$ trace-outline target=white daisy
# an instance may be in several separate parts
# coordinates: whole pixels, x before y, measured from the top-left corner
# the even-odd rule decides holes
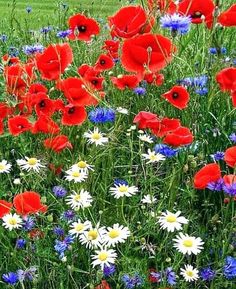
[[[25,159],[19,159],[17,160],[17,164],[19,165],[22,170],[30,171],[31,170],[38,172],[40,171],[40,169],[45,167],[46,166],[41,164],[41,160],[37,159],[38,158],[30,157],[32,158],[25,157]]]
[[[93,267],[94,267],[100,264],[102,271],[105,265],[109,267],[110,265],[115,263],[117,257],[117,253],[112,249],[102,248],[104,249],[96,250],[95,249],[95,253],[96,254],[92,255],[93,262],[92,263]]]
[[[9,213],[9,214],[4,215],[2,218],[3,222],[3,226],[11,231],[14,229],[17,229],[21,227],[23,225],[21,225],[23,221],[22,220],[20,216],[14,213],[14,214]]]
[[[165,156],[159,153],[154,152],[156,151],[150,151],[152,150],[148,149],[148,153],[146,154],[142,154],[142,155],[144,159],[144,160],[148,160],[147,164],[152,163],[161,162],[159,161],[163,161],[167,158]]]
[[[124,243],[126,239],[130,236],[130,231],[128,228],[118,224],[114,224],[113,227],[109,227],[107,228],[107,232],[105,236],[104,235],[105,242],[108,247],[113,246],[119,243]]]
[[[74,181],[75,183],[79,183],[84,181],[84,180],[88,178],[88,176],[86,172],[84,171],[82,171],[78,169],[70,169],[64,172],[68,175],[64,177],[66,178],[65,179],[69,181]]]
[[[152,137],[150,135],[144,134],[140,134],[138,137],[141,141],[146,142],[150,144],[154,142]]]
[[[120,107],[117,107],[116,110],[118,113],[124,114],[128,115],[129,113],[128,109]]]
[[[198,238],[190,236],[187,234],[180,233],[173,241],[175,242],[174,247],[177,248],[178,251],[184,254],[186,254],[191,255],[192,253],[196,255],[201,252],[201,251],[203,248],[203,246],[202,246],[204,243],[201,238],[197,237]]]
[[[5,160],[2,160],[0,163],[0,173],[9,173],[11,169],[12,165]]]
[[[185,266],[184,270],[183,268],[179,269],[181,270],[181,273],[180,274],[184,277],[185,281],[189,282],[194,281],[196,281],[199,277],[198,272],[199,274],[199,271],[191,265],[185,265]]]
[[[111,194],[117,199],[121,198],[119,197],[125,197],[123,196],[129,197],[133,195],[137,192],[138,192],[138,188],[134,186],[129,186],[125,184],[115,184],[113,188],[112,186],[110,189]]]
[[[140,201],[144,204],[152,204],[156,203],[157,199],[155,198],[156,197],[149,194],[145,195],[144,195],[143,199]]]
[[[179,211],[176,213],[172,213],[167,210],[166,212],[162,212],[161,216],[159,218],[158,222],[161,226],[162,229],[167,229],[168,232],[173,232],[176,230],[178,231],[182,229],[182,224],[187,224],[188,222],[188,220],[184,217],[180,216],[181,212]]]
[[[103,145],[108,142],[108,138],[104,136],[104,133],[99,132],[98,128],[94,128],[94,131],[93,132],[89,130],[89,131],[84,133],[84,137],[88,139],[88,143],[93,144],[93,142],[96,146],[100,145]]]
[[[80,233],[79,239],[81,243],[81,244],[85,244],[86,247],[91,249],[93,248],[97,248],[98,246],[102,246],[104,242],[104,237],[106,233],[105,227],[99,227],[99,225],[98,225],[95,227],[90,226],[90,228],[82,233],[81,235]]]
[[[89,170],[94,171],[93,167],[95,166],[90,165],[85,161],[79,161],[79,162],[71,166],[71,170],[80,170],[86,172],[87,174]]]
[[[76,235],[76,237],[77,237],[89,228],[91,227],[91,222],[87,220],[88,221],[83,222],[79,219],[78,218],[77,222],[73,222],[70,226],[71,230],[70,228],[69,233],[72,235]]]
[[[74,191],[71,191],[74,193],[70,195],[66,198],[66,203],[71,206],[72,209],[79,210],[80,208],[84,209],[85,208],[90,207],[93,200],[92,197],[89,192],[82,189],[79,193]]]

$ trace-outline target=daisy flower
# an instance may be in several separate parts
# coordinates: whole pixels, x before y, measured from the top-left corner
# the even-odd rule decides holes
[[[95,227],[90,226],[90,228],[82,233],[79,237],[79,241],[83,244],[88,248],[93,249],[91,248],[96,248],[99,246],[103,245],[104,241],[104,237],[106,233],[105,227],[99,227],[99,225],[98,225]]]
[[[90,227],[91,227],[91,222],[89,221],[82,222],[79,218],[77,221],[78,222],[73,222],[70,226],[71,230],[70,228],[69,233],[72,235],[76,235],[76,237],[77,237],[85,231]]]
[[[128,228],[118,224],[114,224],[113,227],[109,227],[107,228],[107,232],[105,236],[104,237],[105,242],[108,247],[113,246],[119,243],[124,243],[126,239],[130,236],[130,232]]]
[[[93,167],[95,166],[90,165],[85,161],[79,161],[79,162],[71,166],[71,170],[77,170],[84,171],[82,172],[88,173],[89,170],[94,171]]]
[[[96,254],[92,255],[93,262],[92,263],[93,267],[100,265],[102,270],[104,269],[104,266],[108,266],[109,267],[110,265],[115,263],[117,257],[117,253],[112,249],[102,248],[104,249],[96,250],[95,249],[95,253]]]
[[[189,282],[194,281],[196,281],[199,277],[198,272],[199,274],[199,271],[191,265],[185,265],[185,268],[180,268],[181,272],[180,274],[184,277],[185,281]]]
[[[120,107],[117,107],[116,110],[117,112],[123,114],[128,115],[129,113],[128,109]]]
[[[146,134],[140,134],[138,137],[141,141],[146,142],[150,144],[154,142],[152,137]]]
[[[84,171],[82,171],[78,169],[70,169],[64,172],[66,173],[65,179],[69,181],[74,181],[76,183],[80,183],[84,181],[84,180],[88,178],[88,176],[86,172]]]
[[[173,232],[176,230],[178,231],[182,229],[182,224],[187,224],[188,222],[188,220],[184,217],[180,216],[181,212],[179,211],[176,213],[172,213],[167,210],[166,212],[162,212],[161,216],[159,218],[158,222],[161,226],[162,229],[167,229],[168,232]]]
[[[167,158],[165,156],[159,153],[154,152],[156,151],[150,151],[152,150],[148,149],[148,153],[146,154],[142,154],[142,155],[144,159],[144,160],[148,160],[147,163],[147,164],[152,163],[161,162],[159,161],[163,161]]]
[[[111,194],[117,199],[118,199],[125,196],[128,197],[129,197],[133,195],[137,192],[138,192],[138,188],[134,186],[129,186],[126,184],[114,184],[114,187],[111,187],[110,190]]]
[[[45,166],[41,164],[41,160],[38,159],[33,157],[31,158],[25,157],[25,159],[19,159],[17,160],[17,164],[19,165],[22,170],[30,171],[31,170],[38,172],[39,172],[40,169],[45,167]]]
[[[79,210],[80,208],[84,209],[85,208],[90,207],[93,200],[92,197],[89,192],[83,189],[78,193],[72,190],[73,194],[69,195],[66,199],[66,203],[71,206],[72,209]]]
[[[93,142],[96,146],[101,145],[103,145],[108,142],[108,138],[104,136],[104,133],[102,133],[97,129],[99,128],[94,128],[94,131],[90,131],[89,129],[89,131],[84,133],[84,137],[88,139],[89,140],[87,140],[89,144],[93,144]]]
[[[18,228],[22,227],[22,223],[23,221],[20,216],[14,213],[14,214],[9,213],[9,214],[4,215],[2,218],[3,222],[3,226],[11,231],[14,229],[18,229]]]
[[[172,240],[175,242],[174,247],[178,249],[177,250],[183,254],[187,254],[189,255],[193,254],[196,255],[199,253],[200,253],[203,248],[203,246],[202,246],[204,243],[201,238],[198,237],[198,238],[190,236],[187,234],[180,233],[176,238]]]
[[[140,201],[144,204],[152,204],[156,203],[157,199],[155,198],[156,197],[149,194],[145,195],[144,195],[143,199]]]
[[[5,160],[2,160],[0,163],[0,173],[9,173],[11,169],[12,165]]]

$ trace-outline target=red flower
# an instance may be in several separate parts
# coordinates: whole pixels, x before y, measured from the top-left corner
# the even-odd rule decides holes
[[[51,45],[46,48],[42,54],[37,54],[36,59],[37,67],[41,74],[43,79],[50,80],[57,80],[60,76],[60,75],[64,73],[65,69],[72,63],[73,59],[73,53],[71,48],[69,44],[67,43],[63,43],[65,44],[61,44]]]
[[[72,40],[77,40],[90,41],[92,36],[95,35],[99,34],[100,29],[98,24],[94,19],[90,18],[87,17],[81,14],[77,14],[69,18],[68,25],[69,23],[69,27],[72,31],[72,33],[67,37]]]
[[[41,92],[47,94],[48,89],[43,85],[40,83],[33,83],[35,84],[31,84],[28,90],[29,95],[30,94],[34,94],[34,95],[39,93]]]
[[[149,270],[149,274],[148,278],[149,282],[154,283],[156,283],[160,281],[159,278],[158,278],[151,273],[157,273],[157,272],[154,268],[150,268]]]
[[[231,96],[233,107],[236,107],[236,90],[232,92],[231,95]]]
[[[144,73],[157,72],[164,67],[170,62],[172,58],[172,54],[176,49],[175,47],[169,39],[161,35],[147,34],[142,35],[129,39],[125,40],[122,49],[121,63],[127,71],[135,72],[142,76]]]
[[[168,133],[175,131],[180,127],[180,123],[179,119],[171,119],[167,117],[161,119],[160,118],[156,121],[149,122],[147,123],[147,127],[151,129],[153,134],[154,134],[159,137],[163,137]]]
[[[181,110],[187,107],[189,100],[189,94],[185,88],[181,86],[177,86],[177,85],[173,87],[171,87],[173,88],[169,91],[163,94],[162,97],[163,97],[168,101],[175,107],[181,109]]]
[[[86,110],[82,107],[70,105],[68,105],[64,107],[62,119],[61,121],[63,125],[69,125],[67,126],[77,125],[81,125],[86,119],[87,115]]]
[[[61,165],[57,166],[52,163],[51,162],[48,166],[51,171],[56,175],[59,175],[63,172],[62,171],[63,166]]]
[[[5,215],[9,213],[10,213],[12,207],[12,203],[10,203],[4,200],[0,200],[0,218],[1,218]]]
[[[139,83],[140,80],[139,79],[136,75],[120,75],[117,77],[112,77],[110,78],[112,82],[118,89],[123,90],[127,88],[132,89],[136,87]]]
[[[94,90],[98,90],[98,91],[103,89],[103,84],[104,78],[102,77],[98,77],[86,75],[83,79],[83,80],[86,84],[87,85],[91,87],[93,91]]]
[[[139,129],[143,129],[148,128],[148,125],[146,124],[150,124],[152,122],[156,123],[158,120],[158,119],[157,115],[149,112],[144,111],[140,111],[135,117],[133,121],[133,123],[137,123]]]
[[[44,114],[42,114],[37,118],[39,119],[35,122],[31,131],[32,133],[36,134],[42,132],[40,133],[56,134],[60,132],[60,127],[48,116]]]
[[[210,182],[214,182],[220,179],[221,177],[221,173],[219,165],[215,163],[211,163],[213,164],[209,164],[204,167],[197,172],[194,177],[194,187],[197,189],[205,189]]]
[[[97,289],[111,289],[107,281],[106,280],[102,280],[101,282],[102,283],[98,285],[94,288]]]
[[[224,160],[227,164],[229,166],[233,168],[235,167],[236,163],[236,146],[234,146],[229,148],[225,151]]]
[[[0,119],[0,135],[3,134],[4,130],[4,126],[3,119]]]
[[[67,136],[63,135],[59,135],[53,138],[49,138],[45,140],[44,141],[44,145],[45,147],[53,150],[58,153],[67,148],[72,149],[73,147],[71,143],[69,141]]]
[[[96,69],[92,66],[87,65],[89,64],[83,64],[77,69],[79,70],[77,70],[81,77],[89,77],[87,76],[94,77],[98,77],[100,73],[98,72],[100,71],[94,70]]]
[[[6,103],[2,102],[0,102],[0,119],[4,119],[5,118],[13,112],[13,109],[9,107]]]
[[[121,8],[116,14],[110,17],[108,17],[108,22],[111,29],[111,33],[112,37],[130,38],[138,34],[146,33],[150,32],[151,29],[153,24],[153,20],[149,17],[146,14],[145,10],[140,6],[128,6]]]
[[[37,228],[36,228],[32,230],[28,233],[29,238],[33,239],[34,240],[40,239],[44,238],[45,235],[43,231]]]
[[[229,9],[221,13],[218,18],[218,21],[221,25],[230,27],[231,26],[236,26],[236,4],[233,4]]]
[[[104,46],[101,48],[107,50],[107,52],[114,60],[114,58],[118,58],[118,51],[120,42],[119,41],[111,40],[108,40],[104,41]]]
[[[231,68],[226,68],[217,73],[216,78],[216,79],[219,84],[222,91],[227,91],[234,90],[232,91],[236,90],[236,68],[229,67]]]
[[[231,175],[233,174],[229,175],[225,175],[223,178],[225,186],[226,185],[231,185],[235,183],[236,183],[236,175]]]
[[[180,2],[178,8],[178,12],[181,14],[188,15],[192,18],[192,23],[197,24],[201,24],[199,23],[205,22],[208,28],[211,28],[213,23],[213,15],[215,7],[213,0],[203,0],[205,1],[199,0],[184,0]]]
[[[8,126],[10,133],[14,136],[16,136],[24,132],[24,131],[28,131],[32,128],[32,124],[30,123],[26,117],[20,116],[15,116],[11,118],[9,118],[8,122]]]
[[[161,86],[163,84],[164,80],[164,75],[157,72],[158,73],[146,73],[144,76],[144,80],[149,84],[153,84],[159,86]]]
[[[25,215],[38,213],[39,212],[43,212],[43,213],[47,211],[47,206],[43,205],[40,200],[40,195],[37,193],[33,191],[26,191],[15,196],[13,200],[13,203],[17,213],[21,215]]]
[[[191,132],[188,128],[180,126],[175,130],[167,134],[164,139],[163,142],[169,145],[171,145],[177,147],[179,146],[191,144],[193,140],[193,136]]]
[[[111,57],[107,55],[103,54],[101,54],[98,59],[96,63],[95,64],[95,70],[96,70],[100,72],[111,69],[114,65],[114,63]]]

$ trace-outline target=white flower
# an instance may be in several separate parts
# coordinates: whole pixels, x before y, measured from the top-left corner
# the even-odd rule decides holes
[[[88,178],[88,175],[86,174],[87,173],[78,169],[77,170],[75,169],[70,169],[65,172],[68,175],[64,177],[66,178],[65,179],[69,181],[74,181],[75,183],[79,183],[84,181],[84,180]]]
[[[89,192],[86,191],[83,189],[78,193],[72,190],[73,194],[69,195],[66,199],[66,203],[71,206],[72,210],[73,209],[79,210],[81,208],[83,209],[91,206],[92,201],[93,201],[92,197]]]
[[[115,250],[111,249],[103,248],[105,249],[96,250],[94,255],[92,255],[93,262],[92,263],[93,267],[100,265],[102,270],[103,270],[104,266],[110,266],[110,265],[115,263],[117,256],[117,252],[116,254]]]
[[[111,194],[117,199],[121,198],[119,197],[125,197],[123,196],[129,197],[133,195],[137,192],[138,192],[138,188],[134,186],[129,186],[125,184],[115,184],[113,188],[112,186],[110,189]]]
[[[32,170],[38,172],[40,171],[40,169],[45,167],[45,166],[41,164],[41,160],[37,160],[39,159],[33,157],[31,158],[25,157],[25,159],[19,159],[17,160],[17,164],[19,165],[21,169],[28,171]]]
[[[190,236],[187,234],[180,233],[176,238],[172,240],[175,242],[174,247],[177,248],[178,251],[184,254],[186,254],[191,255],[192,253],[196,255],[201,252],[201,251],[203,248],[203,246],[202,246],[204,243],[201,238],[198,237],[198,238]]]
[[[167,210],[166,212],[162,212],[161,216],[159,218],[158,222],[161,226],[162,229],[167,229],[168,232],[173,232],[176,230],[178,231],[182,229],[182,224],[187,224],[188,222],[188,220],[184,217],[180,216],[181,212],[179,211],[176,213],[172,213]]]
[[[91,227],[91,222],[89,221],[82,222],[79,218],[77,221],[78,222],[73,222],[70,226],[71,230],[70,228],[69,233],[72,235],[76,235],[76,237],[77,237],[89,228]]]
[[[21,179],[19,178],[15,178],[13,181],[14,184],[17,185],[21,184]]]
[[[82,171],[86,173],[88,173],[89,170],[94,171],[93,167],[95,166],[90,165],[85,161],[79,161],[79,162],[73,165],[72,165],[70,169],[73,170],[78,170]]]
[[[0,173],[9,173],[11,169],[12,165],[5,160],[2,160],[0,163]]]
[[[152,163],[163,161],[167,158],[163,155],[159,153],[154,152],[156,151],[150,151],[152,150],[148,149],[148,153],[146,154],[142,154],[143,158],[146,160],[148,160],[147,164]]]
[[[14,229],[17,229],[21,227],[22,226],[21,223],[22,225],[22,220],[20,216],[14,213],[14,214],[9,213],[9,214],[4,215],[2,218],[3,222],[3,226],[11,231]]]
[[[107,230],[106,234],[104,237],[105,242],[108,247],[113,246],[119,243],[124,243],[126,239],[130,236],[130,231],[128,228],[118,224],[114,224],[113,227],[108,227]]]
[[[92,248],[96,248],[99,246],[103,245],[104,241],[104,237],[106,233],[105,227],[99,227],[99,223],[96,227],[92,227],[92,224],[89,229],[80,234],[79,239],[81,243],[81,244],[85,244],[86,247],[92,249]]]
[[[150,144],[154,142],[152,137],[146,134],[140,134],[138,137],[141,141],[146,142]]]
[[[93,132],[89,130],[89,131],[84,133],[84,137],[88,139],[88,143],[92,144],[93,142],[96,146],[100,145],[103,145],[108,142],[108,138],[104,136],[104,133],[99,132],[98,128],[94,128],[94,131]]]
[[[145,195],[144,195],[143,199],[140,201],[144,204],[152,204],[156,203],[157,199],[155,198],[156,197],[149,194]]]
[[[181,273],[180,274],[184,277],[185,281],[189,282],[197,280],[199,277],[198,272],[199,274],[199,271],[191,265],[185,265],[185,266],[184,270],[183,268],[179,269],[181,270]]]
[[[124,114],[128,115],[129,114],[128,109],[120,107],[118,107],[116,108],[117,112],[118,112],[122,114]]]

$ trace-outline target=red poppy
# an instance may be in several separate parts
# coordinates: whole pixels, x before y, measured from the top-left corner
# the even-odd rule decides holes
[[[107,52],[114,60],[114,58],[118,58],[118,51],[120,42],[118,40],[114,41],[116,40],[108,40],[104,41],[104,46],[101,48],[107,50]]]
[[[56,152],[58,153],[67,148],[72,149],[73,147],[71,143],[69,141],[67,136],[63,135],[59,135],[53,138],[49,138],[45,140],[44,141],[44,146],[47,148],[51,149]]]
[[[8,65],[9,66],[14,65],[20,62],[20,59],[17,57],[11,57],[10,55],[6,54],[2,57],[2,58],[4,65]]]
[[[156,121],[147,122],[147,127],[151,129],[152,133],[159,137],[163,137],[168,133],[175,131],[181,126],[179,119],[175,119],[173,118],[171,119],[167,117],[163,117],[165,118],[158,118],[158,120]]]
[[[26,117],[20,116],[15,116],[13,117],[8,119],[8,126],[10,133],[14,136],[16,136],[26,131],[28,131],[32,128],[32,124],[30,123]]]
[[[218,21],[221,25],[230,27],[231,26],[236,26],[236,4],[233,4],[229,9],[221,13],[218,18]]]
[[[137,123],[139,129],[143,129],[148,128],[148,125],[146,124],[151,124],[149,123],[158,121],[158,119],[157,115],[150,112],[142,111],[140,111],[135,117],[133,121],[133,123]]]
[[[48,166],[51,171],[56,175],[60,175],[62,173],[62,169],[64,167],[60,165],[58,166],[57,166],[52,163],[51,162]]]
[[[112,37],[130,38],[138,34],[146,33],[150,32],[151,28],[152,28],[153,22],[152,18],[148,17],[144,9],[140,6],[128,6],[121,8],[116,14],[110,17],[108,17],[108,22],[111,29],[111,33]]]
[[[0,200],[0,218],[1,218],[5,215],[10,213],[12,206],[13,206],[12,203],[10,203],[4,200]]]
[[[236,107],[236,90],[232,92],[231,95],[231,96],[233,107]]]
[[[172,131],[166,135],[163,141],[165,143],[172,146],[177,147],[179,146],[191,144],[193,140],[193,136],[189,128],[183,127],[181,126],[176,129],[177,130]]]
[[[197,24],[201,24],[199,23],[205,22],[208,28],[211,28],[213,23],[213,15],[215,7],[213,0],[203,0],[205,1],[199,0],[184,0],[179,3],[178,8],[178,12],[181,14],[188,15],[191,17],[192,23]]]
[[[227,164],[229,166],[233,168],[235,167],[236,163],[236,146],[234,146],[229,148],[225,151],[224,160]]]
[[[157,72],[158,73],[146,73],[144,76],[144,80],[149,84],[153,84],[159,86],[161,86],[163,84],[164,80],[164,75]]]
[[[220,179],[221,177],[221,173],[219,165],[215,163],[211,163],[202,168],[195,174],[194,179],[194,187],[197,189],[205,189],[210,182],[214,182]]]
[[[78,66],[78,70],[77,70],[81,77],[89,77],[87,76],[94,77],[98,77],[100,73],[99,71],[95,70],[95,68],[94,67],[87,64],[82,64],[79,68]]]
[[[216,78],[216,79],[219,84],[222,91],[231,91],[231,90],[235,91],[236,89],[236,68],[230,67],[231,68],[226,68],[217,73]]]
[[[69,27],[72,31],[72,33],[67,37],[72,40],[77,40],[90,41],[92,36],[95,35],[99,34],[100,31],[98,23],[95,20],[91,18],[89,18],[81,14],[76,14],[78,15],[71,16],[68,21]]]
[[[32,97],[34,95],[31,95],[32,98],[31,105],[35,107],[35,110],[37,115],[41,115],[42,113],[48,116],[50,116],[56,111],[63,109],[64,105],[63,101],[60,99],[53,100],[48,97],[45,93],[38,93],[36,96]]]
[[[48,90],[43,84],[39,83],[33,83],[35,84],[31,84],[28,90],[29,95],[30,94],[35,94],[33,95],[40,93],[40,92],[43,93],[47,94]]]
[[[103,90],[103,87],[104,77],[98,77],[86,75],[83,79],[83,80],[86,84],[87,85],[91,87],[93,91],[94,90]]]
[[[36,61],[37,67],[40,72],[43,79],[50,80],[57,80],[60,76],[60,75],[64,73],[65,69],[72,63],[73,59],[73,53],[71,48],[69,44],[67,43],[63,43],[65,44],[61,44],[51,45],[46,48],[43,53],[37,55],[36,57]]]
[[[84,107],[75,106],[71,105],[68,105],[64,107],[62,119],[61,121],[63,125],[69,125],[67,126],[77,125],[81,125],[86,119],[87,115],[86,111]]]
[[[3,134],[4,130],[4,124],[3,119],[0,119],[0,135]]]
[[[13,112],[13,109],[9,107],[6,103],[2,102],[0,102],[0,119],[4,119],[5,118]]]
[[[111,289],[111,288],[106,280],[102,280],[101,282],[102,283],[98,285],[93,289]]]
[[[60,127],[48,116],[44,114],[41,114],[38,118],[36,122],[35,122],[31,131],[34,135],[35,134],[42,132],[40,133],[56,134],[60,132]]]
[[[176,11],[176,4],[171,0],[148,0],[148,5],[150,10],[159,10],[163,12],[165,12],[172,13]]]
[[[171,40],[161,35],[147,34],[142,35],[129,39],[125,40],[122,49],[121,63],[127,71],[135,72],[142,76],[144,73],[157,72],[166,66],[170,62],[172,58],[172,54],[176,49]]]
[[[232,175],[227,175],[223,176],[224,184],[227,185],[231,185],[235,183],[236,183],[236,175],[230,174]]]
[[[36,240],[44,238],[45,235],[43,231],[37,228],[36,228],[32,230],[28,233],[29,238],[34,239],[32,240]]]
[[[101,54],[98,59],[96,63],[95,64],[95,70],[100,71],[98,72],[103,72],[103,71],[111,69],[114,65],[114,63],[111,57],[107,55],[103,54]]]
[[[47,206],[42,204],[40,200],[40,196],[37,192],[31,191],[27,191],[16,195],[13,200],[13,203],[17,213],[21,215],[25,215],[38,213],[39,212],[43,212],[43,213],[47,211]]]
[[[177,86],[177,85],[173,87],[171,87],[173,88],[169,91],[163,94],[162,97],[163,97],[175,107],[181,110],[187,107],[189,100],[190,99],[188,91],[183,87],[181,86]]]
[[[112,77],[110,78],[112,82],[118,89],[123,90],[127,88],[131,89],[136,88],[140,81],[139,78],[135,75],[120,75],[117,77]]]

